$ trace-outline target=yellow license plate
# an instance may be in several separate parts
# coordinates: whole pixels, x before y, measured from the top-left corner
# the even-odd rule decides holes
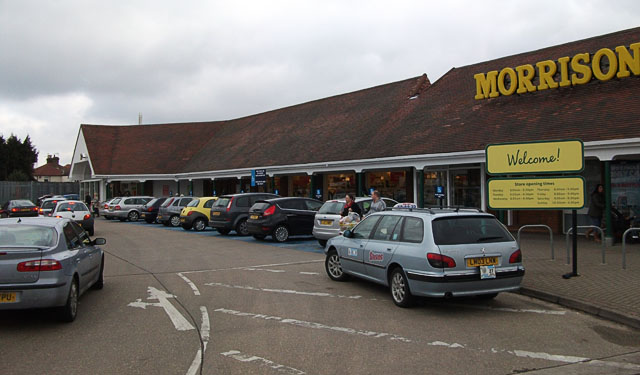
[[[215,211],[211,214],[214,216],[219,216],[221,213],[219,211]]]
[[[257,215],[252,215],[251,214],[250,219],[255,220],[257,220],[259,216]]]
[[[467,267],[476,267],[494,265],[498,265],[498,257],[481,257],[477,258],[470,258],[466,259]]]
[[[186,218],[180,218],[180,222],[184,223],[185,221],[186,223]]]
[[[16,293],[14,292],[1,292],[0,295],[0,303],[13,303],[17,302],[16,297]]]
[[[331,220],[321,220],[320,223],[322,225],[332,225],[333,223],[333,221]]]

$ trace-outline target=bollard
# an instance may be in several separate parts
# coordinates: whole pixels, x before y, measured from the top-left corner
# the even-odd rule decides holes
[[[519,228],[517,234],[517,242],[519,247],[521,247],[520,236],[522,230],[526,228],[540,227],[547,228],[549,232],[550,236],[551,256],[551,260],[555,260],[553,237],[552,229],[548,226],[543,224],[532,224],[530,225],[525,225]]]

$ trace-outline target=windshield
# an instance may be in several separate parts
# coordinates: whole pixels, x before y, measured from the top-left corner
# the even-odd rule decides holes
[[[491,216],[472,216],[470,217],[446,217],[437,219],[432,222],[432,227],[434,236],[434,240],[437,245],[451,245],[514,241],[513,237],[495,217]]]
[[[345,204],[345,202],[332,201],[327,201],[329,202],[325,202],[318,212],[320,214],[341,214],[343,208]]]
[[[42,246],[51,247],[55,245],[57,236],[54,228],[31,225],[8,225],[0,227],[0,247],[23,246]]]
[[[35,206],[31,201],[25,200],[17,200],[13,201],[13,206],[16,207],[31,207]]]
[[[43,203],[41,208],[44,209],[53,209],[55,206],[60,200],[51,200]]]

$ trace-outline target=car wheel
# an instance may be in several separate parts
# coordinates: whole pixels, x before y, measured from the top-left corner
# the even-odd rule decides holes
[[[489,293],[491,294],[486,294],[478,295],[477,298],[484,300],[489,300],[493,299],[498,296],[498,293]]]
[[[236,226],[236,233],[241,236],[246,236],[249,234],[247,224],[247,220],[245,219],[241,219]]]
[[[330,250],[325,260],[325,269],[328,275],[332,280],[337,281],[344,281],[348,279],[348,275],[343,272],[341,265],[339,256],[336,250]]]
[[[136,211],[131,211],[128,215],[128,217],[129,221],[133,222],[137,222],[139,218],[139,213]]]
[[[285,242],[288,240],[289,236],[289,232],[288,228],[284,225],[278,225],[274,230],[272,236],[275,241],[280,243]]]
[[[327,243],[327,240],[318,239],[318,243],[323,247],[325,247]]]
[[[87,230],[87,231],[90,236],[94,236],[94,227],[92,227]]]
[[[103,289],[104,285],[104,257],[103,255],[100,267],[99,275],[97,281],[92,285],[92,289],[99,290]]]
[[[73,322],[77,315],[78,299],[79,295],[77,278],[74,277],[72,281],[66,303],[65,305],[59,308],[59,320],[66,322]]]
[[[186,224],[183,224],[181,225],[183,229],[188,231],[188,230],[192,229],[190,228],[192,227]]]
[[[218,228],[217,231],[222,235],[226,235],[230,233],[230,230],[228,229]]]
[[[392,297],[394,303],[398,306],[403,307],[407,307],[411,306],[412,302],[412,297],[406,277],[402,269],[398,267],[393,270],[390,277],[390,290]]]
[[[180,224],[180,219],[178,215],[174,215],[170,217],[169,221],[171,226],[176,227],[178,227]]]
[[[203,231],[205,230],[207,226],[206,222],[202,219],[196,219],[193,224],[193,229],[197,231]]]

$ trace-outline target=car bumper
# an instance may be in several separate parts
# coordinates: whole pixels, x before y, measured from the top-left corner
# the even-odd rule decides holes
[[[93,217],[88,218],[90,219],[82,220],[75,220],[83,229],[88,230],[93,228],[94,226],[94,221]]]
[[[6,303],[0,303],[0,310],[14,310],[19,309],[42,308],[63,306],[66,302],[69,290],[69,280],[63,280],[40,282],[32,284],[0,284],[0,293],[15,293],[16,297],[16,302]]]
[[[270,235],[273,229],[273,226],[268,224],[269,223],[251,222],[253,221],[249,220],[247,222],[247,229],[250,235]]]
[[[313,227],[312,233],[315,238],[321,240],[327,240],[340,235],[341,233],[339,228],[319,228],[315,226]]]
[[[157,219],[158,215],[157,213],[149,212],[142,212],[140,215],[140,216],[143,220],[147,220],[152,221]]]
[[[233,224],[230,219],[226,219],[224,220],[210,220],[208,223],[209,226],[215,229],[224,229],[233,230]]]
[[[192,226],[194,221],[197,216],[180,216],[180,221],[181,225],[190,226]]]
[[[11,217],[36,217],[40,214],[36,211],[33,211],[29,212],[12,212],[8,213],[8,216]]]
[[[514,291],[519,289],[525,272],[524,267],[518,266],[509,268],[502,270],[497,270],[495,279],[487,279],[481,280],[479,273],[468,273],[456,275],[447,275],[408,270],[406,272],[411,293],[418,296],[434,297],[457,296],[467,296]]]

